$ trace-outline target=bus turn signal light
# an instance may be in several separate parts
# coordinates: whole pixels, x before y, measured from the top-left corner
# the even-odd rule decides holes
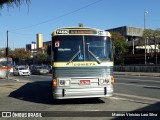
[[[111,77],[111,84],[113,85],[115,82],[115,78],[113,77]]]
[[[53,87],[57,87],[57,79],[53,79]]]

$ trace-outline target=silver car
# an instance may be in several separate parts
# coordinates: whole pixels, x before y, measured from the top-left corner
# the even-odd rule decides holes
[[[40,75],[44,74],[48,74],[49,72],[49,70],[41,66],[32,66],[31,71],[32,74],[40,74]]]

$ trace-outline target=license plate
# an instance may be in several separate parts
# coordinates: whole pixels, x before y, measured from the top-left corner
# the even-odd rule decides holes
[[[80,80],[80,85],[90,85],[90,80]]]

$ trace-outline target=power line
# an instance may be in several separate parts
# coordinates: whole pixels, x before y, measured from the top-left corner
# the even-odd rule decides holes
[[[11,31],[7,31],[10,33],[19,35],[28,36],[35,36],[35,34],[29,34],[19,33]]]
[[[15,31],[19,30],[26,29],[37,26],[43,24],[56,20],[69,15],[79,11],[81,10],[89,7],[102,1],[104,0],[98,0],[94,2],[93,2],[82,7],[72,11],[59,16],[51,19],[49,19],[45,21],[35,24],[28,26],[16,29],[11,30],[11,31]]]

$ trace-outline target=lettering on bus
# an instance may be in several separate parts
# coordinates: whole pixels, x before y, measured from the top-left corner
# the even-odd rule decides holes
[[[58,30],[57,29],[56,34],[68,34],[68,30]]]
[[[97,31],[89,30],[69,30],[69,34],[97,34]]]
[[[73,63],[73,66],[95,66],[96,64],[91,62],[89,63]]]

